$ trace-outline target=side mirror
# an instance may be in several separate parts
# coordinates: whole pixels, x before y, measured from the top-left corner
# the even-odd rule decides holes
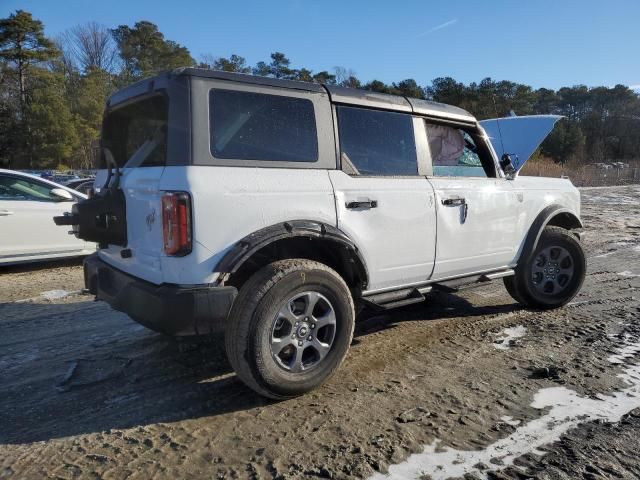
[[[64,189],[60,188],[55,188],[50,191],[50,193],[60,201],[73,201],[74,199],[73,195],[71,193]]]
[[[510,180],[516,179],[515,178],[517,171],[514,165],[511,154],[504,153],[500,161],[500,166],[505,174],[507,179]]]

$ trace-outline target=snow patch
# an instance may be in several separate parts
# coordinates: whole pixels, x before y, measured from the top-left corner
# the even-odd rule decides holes
[[[607,257],[617,252],[617,250],[613,250],[606,253],[593,256],[592,258],[602,258]]]
[[[640,277],[640,274],[636,274],[630,271],[624,271],[620,272],[616,272],[618,273],[616,274],[624,277],[631,278]]]
[[[58,300],[66,297],[72,294],[73,293],[65,290],[49,290],[51,291],[46,291],[41,293],[40,295],[46,299],[49,300]]]
[[[22,303],[37,302],[43,300],[51,301],[63,299],[69,296],[82,294],[82,290],[71,291],[61,290],[51,290],[40,293],[40,295],[36,297],[28,298],[14,301],[14,303]]]
[[[524,326],[520,325],[518,326],[509,328],[505,328],[504,330],[497,334],[497,337],[493,344],[495,348],[503,350],[507,350],[513,346],[514,340],[524,337],[527,330]]]
[[[509,466],[514,466],[514,460],[525,454],[545,455],[540,447],[557,441],[569,430],[583,423],[599,419],[608,422],[618,422],[627,412],[640,407],[640,363],[628,366],[619,376],[628,386],[609,395],[600,394],[595,398],[583,397],[576,392],[565,387],[552,387],[539,390],[535,395],[531,407],[538,409],[548,409],[546,414],[519,427],[509,436],[494,443],[482,450],[468,451],[439,446],[440,440],[436,439],[432,444],[425,446],[422,453],[411,455],[405,462],[390,466],[388,474],[377,473],[370,478],[375,480],[384,479],[417,479],[428,475],[434,480],[455,477],[461,477],[467,474],[474,475],[478,478],[488,478],[487,472],[501,470]],[[617,352],[607,359],[612,363],[622,363],[640,353],[640,342],[627,335]],[[503,462],[496,468],[491,460]]]
[[[509,416],[503,416],[499,418],[505,423],[512,426],[516,426],[520,424],[522,422],[519,420],[513,420],[513,417]]]
[[[589,203],[599,204],[614,205],[624,204],[625,205],[637,205],[637,198],[627,195],[623,195],[612,192],[593,196],[589,195],[585,195],[585,199]]]

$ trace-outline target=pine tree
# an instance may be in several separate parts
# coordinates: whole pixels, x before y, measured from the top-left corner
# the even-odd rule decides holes
[[[111,31],[118,47],[120,56],[124,66],[122,74],[122,79],[125,84],[145,77],[154,75],[162,71],[182,67],[196,65],[187,48],[173,41],[166,39],[155,24],[147,21],[139,21],[132,27],[121,25]]]
[[[0,19],[0,60],[4,60],[14,65],[17,70],[21,111],[25,109],[27,101],[27,75],[32,65],[53,59],[58,53],[52,41],[45,37],[43,25],[41,21],[33,19],[31,14],[22,10],[18,10],[5,19]]]

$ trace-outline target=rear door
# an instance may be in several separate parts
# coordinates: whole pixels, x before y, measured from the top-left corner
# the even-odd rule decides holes
[[[491,148],[479,130],[454,125],[436,124],[425,121],[432,171],[429,179],[435,191],[438,228],[436,259],[433,278],[440,279],[495,269],[512,265],[517,251],[518,216],[521,211],[522,197],[516,194],[510,181],[505,179],[497,167]]]
[[[414,135],[414,118],[409,114],[337,105],[336,109],[342,170],[329,171],[335,193],[338,227],[353,239],[362,252],[369,270],[369,291],[393,288],[423,282],[430,277],[434,265],[436,217],[433,191],[426,178],[420,175],[418,164],[418,152],[424,145],[424,135],[417,139]]]

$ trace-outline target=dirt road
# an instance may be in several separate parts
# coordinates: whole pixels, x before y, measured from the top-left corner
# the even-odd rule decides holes
[[[529,311],[514,304],[499,282],[454,294],[432,293],[426,303],[381,315],[362,315],[347,361],[327,385],[301,398],[277,403],[265,401],[243,386],[230,370],[220,341],[198,346],[180,344],[143,328],[85,295],[39,294],[53,290],[75,291],[82,288],[82,269],[73,263],[60,267],[56,276],[51,269],[9,269],[0,274],[0,346],[0,478],[363,478],[390,474],[394,478],[444,478],[466,475],[470,478],[640,478],[640,465],[636,453],[640,445],[640,292],[640,186],[583,189],[583,218],[589,231],[584,242],[589,256],[589,273],[582,292],[568,307],[550,312]]]

